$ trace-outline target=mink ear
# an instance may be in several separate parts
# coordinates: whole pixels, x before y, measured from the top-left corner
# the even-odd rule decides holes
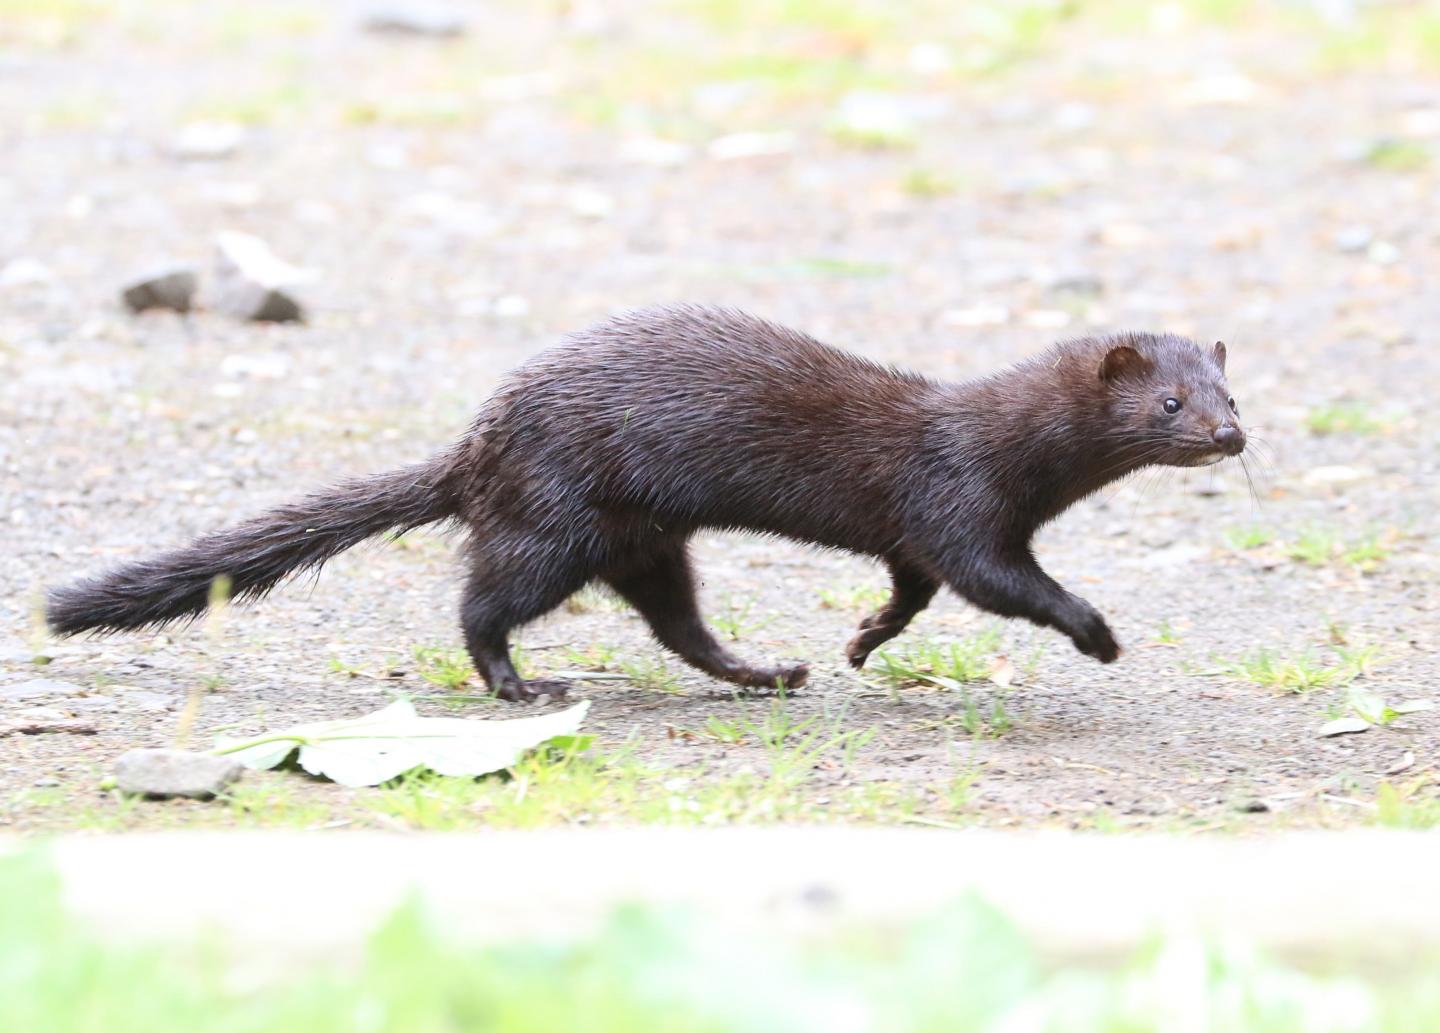
[[[1100,367],[1100,378],[1104,381],[1109,382],[1124,378],[1142,376],[1152,368],[1150,361],[1134,348],[1128,345],[1119,345],[1110,349],[1105,356]]]
[[[1216,341],[1212,352],[1214,360],[1223,374],[1225,367],[1227,352],[1225,344],[1221,341]]]

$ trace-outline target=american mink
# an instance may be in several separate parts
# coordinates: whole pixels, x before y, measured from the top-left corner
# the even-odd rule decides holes
[[[201,614],[215,579],[227,578],[235,598],[259,598],[285,579],[380,533],[451,520],[468,529],[461,623],[469,655],[492,692],[509,701],[564,694],[565,683],[521,680],[510,661],[508,635],[596,579],[607,584],[644,616],[659,643],[710,676],[747,687],[799,687],[809,674],[807,665],[752,666],[719,645],[700,617],[686,543],[699,529],[745,529],[881,558],[893,579],[889,602],[862,621],[845,654],[857,669],[876,647],[899,634],[943,584],[982,609],[1058,629],[1081,651],[1109,664],[1121,650],[1100,612],[1050,579],[1031,554],[1032,534],[1079,499],[1142,466],[1201,466],[1243,451],[1246,439],[1224,377],[1225,346],[1202,347],[1181,336],[1132,333],[1067,341],[1001,372],[952,385],[862,359],[770,322],[729,309],[683,305],[625,313],[577,333],[519,367],[483,406],[465,436],[427,462],[338,485],[161,555],[52,592],[47,620],[61,634],[141,628]]]

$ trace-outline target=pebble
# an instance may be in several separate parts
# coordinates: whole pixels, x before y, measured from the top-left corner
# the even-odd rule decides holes
[[[1369,479],[1374,476],[1370,469],[1339,465],[1315,466],[1305,474],[1303,480],[1308,485],[1328,485],[1352,483]]]
[[[213,308],[239,319],[268,322],[304,321],[306,311],[293,293],[293,288],[313,279],[314,273],[294,266],[278,258],[264,241],[253,235],[226,230],[217,236],[216,284]]]
[[[636,137],[625,141],[619,148],[619,157],[625,162],[663,167],[676,167],[684,164],[692,158],[694,151],[692,147],[684,143],[655,137]]]
[[[163,309],[185,314],[191,310],[198,283],[197,274],[193,268],[186,266],[171,266],[154,271],[141,277],[122,289],[121,294],[122,303],[132,312],[138,313],[151,309]]]
[[[793,134],[782,132],[743,132],[721,136],[711,141],[706,150],[709,157],[715,160],[732,160],[785,154],[794,149],[795,141]]]
[[[32,679],[12,685],[0,686],[0,700],[20,700],[50,696],[69,696],[82,695],[89,691],[84,686],[53,679]]]
[[[951,309],[942,312],[939,318],[940,323],[945,326],[962,327],[974,327],[998,325],[1008,322],[1010,318],[1010,311],[1003,306],[989,305],[980,305],[975,307]]]
[[[117,761],[115,771],[118,789],[126,793],[156,798],[183,797],[197,799],[209,799],[237,780],[243,772],[242,763],[232,758],[172,749],[134,749],[123,754]]]
[[[45,264],[36,259],[22,256],[11,260],[0,268],[0,288],[7,288],[29,286],[48,282],[54,279],[54,274]]]
[[[0,737],[12,734],[36,734],[55,733],[94,734],[97,730],[93,724],[66,712],[50,708],[30,708],[0,717]]]
[[[1367,226],[1349,226],[1336,233],[1333,239],[1336,249],[1343,253],[1360,253],[1365,251],[1373,241],[1373,233]]]
[[[210,161],[228,159],[237,152],[244,141],[246,133],[245,128],[236,123],[221,121],[200,121],[183,126],[172,140],[171,151],[175,157],[189,161]]]
[[[438,38],[454,38],[464,35],[467,30],[467,20],[458,10],[444,6],[420,3],[396,3],[373,8],[364,17],[362,24],[366,31],[379,34],[404,35]]]

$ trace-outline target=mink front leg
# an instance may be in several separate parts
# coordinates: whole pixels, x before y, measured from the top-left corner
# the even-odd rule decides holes
[[[1027,548],[1019,548],[1008,552],[980,551],[961,557],[948,558],[943,566],[950,587],[978,607],[1005,617],[1021,617],[1040,625],[1054,628],[1069,636],[1080,651],[1109,664],[1119,657],[1120,647],[1102,615],[1089,603],[1066,590],[1043,571]]]
[[[861,668],[875,648],[900,634],[915,616],[927,606],[938,589],[938,583],[927,574],[899,561],[891,561],[892,596],[882,608],[864,619],[846,648],[847,658],[852,667]]]

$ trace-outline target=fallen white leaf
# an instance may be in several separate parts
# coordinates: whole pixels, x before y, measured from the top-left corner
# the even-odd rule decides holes
[[[1344,734],[1364,732],[1372,726],[1369,722],[1357,717],[1348,717],[1330,721],[1320,728],[1318,735],[1322,737],[1334,736]]]
[[[1434,702],[1430,700],[1412,700],[1396,704],[1392,709],[1395,714],[1401,715],[1428,711],[1434,708]]]
[[[457,718],[427,718],[419,716],[409,700],[399,700],[381,710],[363,717],[312,723],[272,732],[249,740],[218,740],[215,752],[233,757],[251,769],[275,768],[298,748],[300,766],[307,772],[352,787],[376,785],[421,765],[441,775],[477,776],[508,768],[528,750],[552,739],[576,734],[590,703],[586,700],[562,711],[531,717],[498,721]]]

